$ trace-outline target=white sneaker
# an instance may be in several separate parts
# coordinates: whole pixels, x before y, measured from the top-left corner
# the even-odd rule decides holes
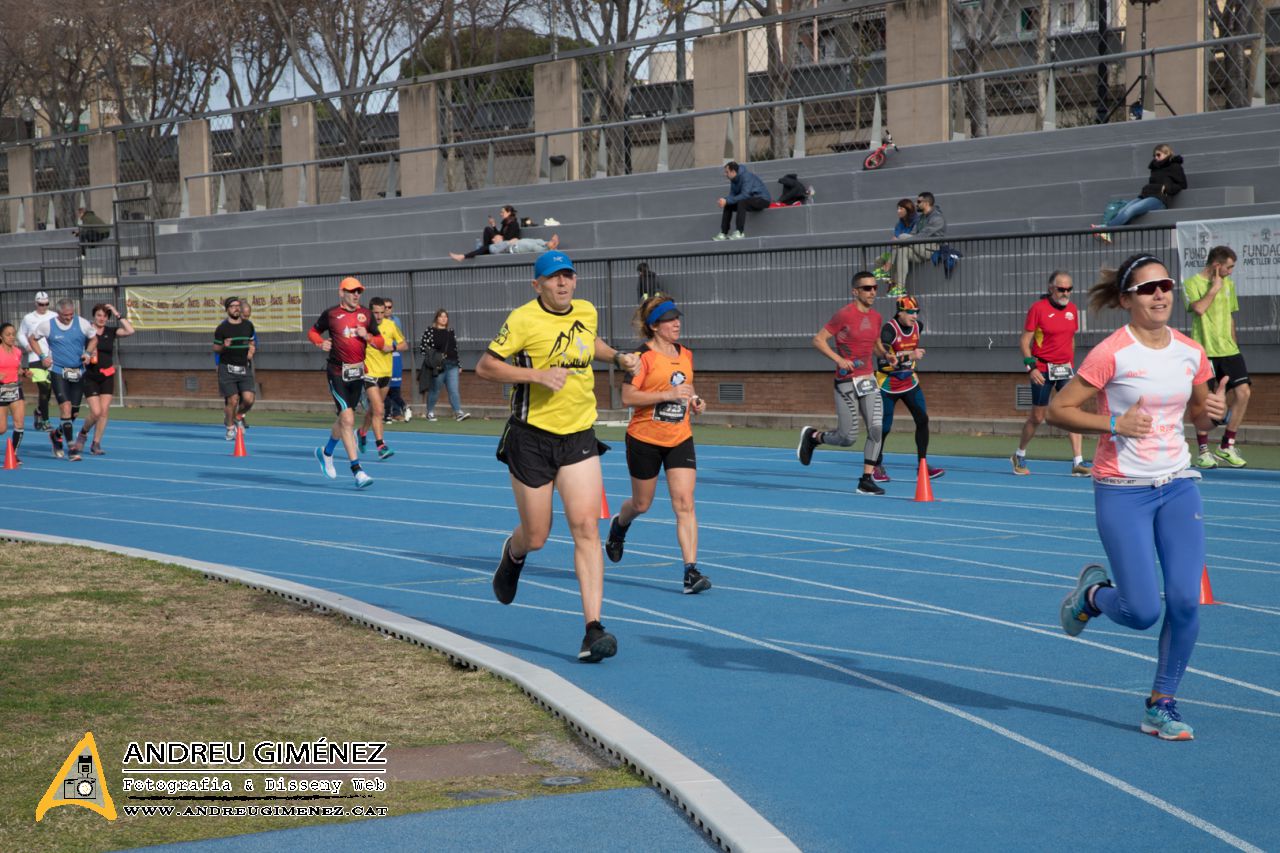
[[[427,417],[428,422],[436,422],[438,417],[432,412],[428,412]]]
[[[322,473],[330,479],[336,479],[336,471],[334,464],[333,457],[325,454],[322,448],[316,448],[315,455],[321,466]]]
[[[367,473],[362,470],[355,471],[355,487],[358,489],[364,489],[371,485],[375,481]]]
[[[233,441],[236,436],[236,430],[234,426],[226,426],[226,432],[225,439],[229,441]]]
[[[739,240],[745,238],[745,233],[739,230],[736,230],[728,235],[728,240]]]
[[[558,226],[561,224],[558,220],[548,217],[543,220],[543,226],[551,227]]]
[[[455,418],[456,422],[461,422],[469,418],[470,414],[464,411],[457,414]]]
[[[410,407],[406,406],[404,409],[403,416],[405,422],[411,421],[412,417],[412,411]]]

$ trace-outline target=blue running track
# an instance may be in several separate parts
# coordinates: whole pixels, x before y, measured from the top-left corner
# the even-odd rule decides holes
[[[673,517],[662,484],[653,511],[633,524],[622,563],[607,564],[604,622],[619,639],[618,656],[594,667],[575,661],[583,626],[569,538],[559,517],[547,548],[529,558],[514,606],[495,602],[489,582],[503,540],[516,521],[506,470],[494,459],[495,438],[392,432],[393,460],[365,456],[374,487],[357,493],[340,458],[338,481],[323,478],[312,454],[324,431],[256,428],[248,432],[249,458],[235,459],[220,427],[114,423],[107,437],[108,456],[73,464],[52,459],[36,433],[23,446],[24,468],[4,474],[4,526],[115,543],[243,567],[351,596],[457,632],[559,673],[637,722],[716,775],[803,849],[1039,848],[1280,849],[1280,542],[1280,473],[1250,470],[1209,472],[1203,485],[1210,571],[1219,605],[1202,609],[1202,631],[1178,703],[1198,739],[1168,744],[1137,732],[1153,673],[1158,629],[1138,633],[1096,620],[1074,641],[1057,626],[1058,605],[1084,562],[1106,562],[1095,533],[1090,482],[1067,476],[1065,463],[1032,462],[1033,477],[1012,477],[1006,460],[937,457],[948,474],[933,483],[936,502],[914,503],[914,459],[890,459],[888,495],[877,499],[852,493],[860,456],[820,450],[806,469],[789,450],[699,447],[700,568],[715,584],[707,594],[683,596]],[[615,511],[630,489],[620,442],[603,458],[608,498]]]

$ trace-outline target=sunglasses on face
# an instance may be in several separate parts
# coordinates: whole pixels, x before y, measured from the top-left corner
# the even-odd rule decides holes
[[[1073,292],[1073,287],[1055,287],[1054,290],[1059,293],[1069,293]]]
[[[856,289],[860,291],[871,291],[873,292],[878,290],[878,286],[874,285],[868,285],[866,286],[857,286]]]
[[[1126,289],[1125,293],[1136,293],[1140,295],[1149,296],[1154,294],[1158,291],[1166,294],[1171,292],[1175,284],[1172,279],[1165,278],[1150,281],[1134,285]]]
[[[902,313],[905,313],[911,315],[917,315],[920,311],[917,309],[902,309]]]

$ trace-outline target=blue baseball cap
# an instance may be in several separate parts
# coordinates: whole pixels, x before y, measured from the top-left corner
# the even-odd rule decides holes
[[[562,270],[575,271],[572,261],[566,254],[555,250],[546,252],[539,257],[535,264],[535,278],[541,278],[548,277]]]

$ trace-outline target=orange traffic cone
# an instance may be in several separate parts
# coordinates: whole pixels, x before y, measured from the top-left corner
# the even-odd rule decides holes
[[[13,470],[19,467],[15,449],[11,438],[6,439],[6,449],[3,468],[6,470]]]
[[[233,457],[246,457],[248,456],[244,440],[244,429],[242,425],[237,424],[233,453]]]
[[[607,495],[602,484],[602,493],[601,512],[600,519],[610,519],[612,516],[608,506]]]
[[[1199,603],[1202,605],[1215,605],[1217,603],[1214,597],[1209,576],[1207,572],[1207,564],[1203,570],[1200,585],[1200,599]]]
[[[934,501],[928,467],[927,463],[925,459],[920,459],[915,497],[915,502],[930,502]]]

